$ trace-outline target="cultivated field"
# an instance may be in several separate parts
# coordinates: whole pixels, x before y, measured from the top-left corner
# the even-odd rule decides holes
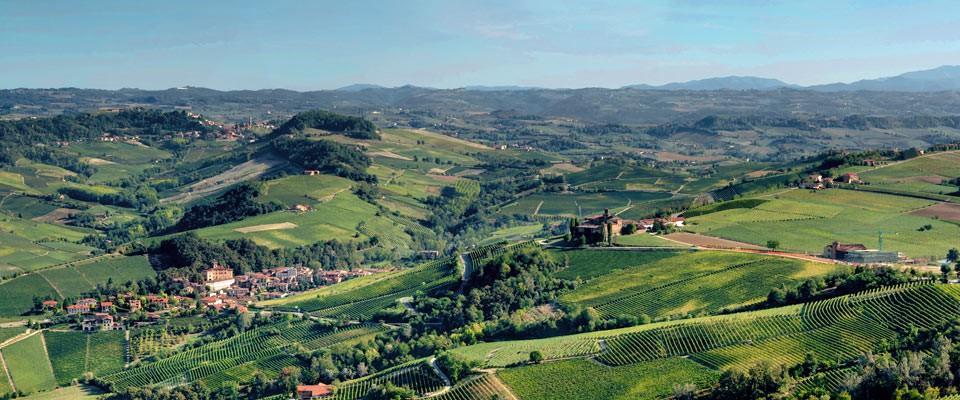
[[[912,257],[941,257],[949,248],[957,246],[954,239],[960,235],[960,228],[955,224],[911,214],[935,203],[933,201],[892,195],[836,189],[817,192],[794,190],[764,199],[770,200],[751,208],[737,208],[689,218],[687,229],[694,232],[763,246],[769,240],[778,240],[783,249],[820,254],[824,246],[834,241],[865,244],[869,248],[877,248],[878,235],[882,230],[885,250],[902,252]],[[932,226],[930,230],[919,230],[926,225]]]
[[[352,193],[342,192],[330,200],[316,205],[312,211],[304,212],[279,211],[249,218],[236,222],[199,229],[195,233],[202,238],[217,240],[248,238],[261,245],[271,248],[292,247],[310,244],[320,241],[333,240],[348,241],[356,239],[365,239],[371,236],[380,236],[382,245],[392,248],[406,249],[411,239],[402,225],[383,215],[378,216],[379,211],[377,207],[358,198]],[[272,229],[281,226],[284,229]]]
[[[702,387],[713,384],[719,378],[719,373],[687,359],[679,358],[671,358],[652,362],[648,362],[619,367],[609,367],[584,359],[567,360],[500,370],[497,375],[523,400],[557,400],[574,398],[619,399],[659,399],[672,394],[674,384],[678,382],[692,383]]]
[[[39,272],[22,275],[0,283],[0,316],[11,316],[20,315],[32,308],[34,296],[39,297],[48,296],[55,299],[75,298],[86,292],[93,290],[98,285],[106,285],[111,279],[114,285],[123,285],[128,281],[135,282],[147,278],[154,277],[155,273],[145,256],[131,256],[129,257],[108,257],[96,258],[88,262],[83,262],[47,269]]]
[[[426,292],[447,287],[459,281],[460,277],[456,269],[455,261],[452,257],[426,263],[416,267],[400,271],[356,278],[345,282],[312,290],[282,299],[270,300],[258,303],[258,307],[273,307],[286,310],[300,310],[310,312],[317,315],[331,317],[341,316],[352,317],[369,317],[378,311],[395,304],[398,298],[410,296],[419,291]]]
[[[603,316],[614,317],[620,315],[646,316],[654,319],[714,312],[763,300],[772,288],[784,285],[791,287],[809,278],[825,275],[844,267],[839,266],[751,254],[703,251],[682,254],[610,272],[596,278],[561,296],[561,302],[596,308]],[[600,257],[586,257],[577,263],[587,266],[608,264]]]

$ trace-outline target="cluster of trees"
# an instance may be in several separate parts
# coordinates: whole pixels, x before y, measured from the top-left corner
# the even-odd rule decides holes
[[[475,266],[475,270],[466,283],[462,294],[452,293],[436,297],[416,296],[414,302],[418,315],[414,318],[424,324],[428,322],[442,331],[451,331],[477,323],[487,322],[480,330],[470,327],[460,330],[458,338],[469,343],[486,336],[496,336],[498,331],[508,330],[515,334],[517,330],[510,320],[511,314],[521,309],[552,303],[562,291],[572,289],[574,282],[553,277],[551,273],[562,267],[552,255],[537,247],[510,251],[496,257],[481,265]]]
[[[219,196],[212,202],[194,205],[186,211],[180,221],[175,226],[176,230],[183,231],[223,224],[240,220],[247,217],[259,215],[283,209],[283,206],[277,203],[263,203],[256,200],[262,193],[260,186],[254,183],[244,182],[230,189]]]
[[[308,128],[317,129],[332,132],[342,133],[348,136],[360,139],[374,139],[378,140],[381,138],[373,123],[363,118],[339,114],[321,110],[311,110],[297,114],[283,124],[274,131],[275,134],[281,135],[298,133]]]
[[[101,193],[83,187],[75,186],[65,186],[58,189],[59,193],[76,200],[130,208],[136,208],[142,210],[146,210],[157,205],[159,201],[157,193],[150,185],[141,185],[131,190],[121,190],[117,192]]]
[[[285,136],[274,140],[272,145],[275,152],[285,157],[295,164],[305,169],[316,170],[344,177],[353,180],[371,183],[377,183],[376,176],[369,174],[365,172],[371,161],[362,151],[355,146],[351,146],[324,140],[312,140],[300,138],[293,138]]]
[[[782,286],[771,290],[767,297],[766,306],[778,306],[801,303],[854,293],[883,286],[892,286],[908,282],[919,277],[916,269],[905,272],[896,268],[883,266],[872,268],[858,266],[851,272],[845,271],[830,274],[821,279],[808,279],[793,288]]]
[[[51,144],[58,141],[92,140],[104,134],[128,134],[155,135],[173,131],[197,131],[204,132],[208,129],[182,111],[166,112],[138,108],[113,113],[60,115],[50,118],[26,119],[0,121],[0,165],[13,163],[18,157],[25,157],[36,161],[54,164],[87,176],[91,175],[95,168],[61,152],[45,148],[37,148],[36,144]]]

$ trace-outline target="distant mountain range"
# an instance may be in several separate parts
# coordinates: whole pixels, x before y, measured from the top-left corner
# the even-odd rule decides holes
[[[843,91],[891,91],[914,92],[928,92],[960,90],[960,66],[942,66],[934,69],[910,72],[891,77],[862,80],[850,83],[834,83],[821,85],[803,86],[789,84],[777,79],[748,76],[734,76],[710,78],[683,82],[677,82],[656,86],[642,84],[625,86],[625,88],[660,90],[771,90],[787,88],[813,90],[826,92]]]
[[[861,80],[850,83],[835,83],[819,85],[803,86],[787,83],[778,79],[750,76],[735,76],[717,77],[658,85],[638,84],[624,86],[623,89],[708,91],[715,90],[758,90],[762,91],[786,89],[812,90],[826,92],[849,91],[877,91],[922,92],[951,91],[960,90],[960,65],[940,67],[928,70],[909,72],[895,76]],[[460,88],[466,91],[521,91],[545,89],[540,87],[511,85],[499,86],[473,85]],[[368,89],[390,89],[383,86],[372,84],[353,84],[335,90],[343,92],[356,92]]]

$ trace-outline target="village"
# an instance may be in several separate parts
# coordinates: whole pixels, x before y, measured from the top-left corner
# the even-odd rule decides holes
[[[34,312],[74,322],[79,330],[87,332],[122,330],[135,326],[151,325],[162,319],[191,313],[247,313],[250,305],[259,300],[276,299],[320,286],[337,284],[349,279],[385,272],[385,269],[325,270],[315,270],[305,267],[279,267],[258,272],[236,275],[231,267],[215,263],[202,272],[199,281],[180,278],[174,279],[176,294],[152,294],[140,295],[131,291],[97,297],[85,297],[65,305],[53,299],[38,300]]]

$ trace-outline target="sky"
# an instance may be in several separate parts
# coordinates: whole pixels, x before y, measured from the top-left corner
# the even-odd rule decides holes
[[[41,88],[56,87],[161,89],[191,85],[225,90],[275,88],[299,90],[332,89],[359,82],[398,87],[407,84],[443,88],[477,85],[512,85],[550,87],[618,87],[637,83],[658,84],[727,75],[748,75],[774,78],[801,85],[856,81],[960,63],[960,5],[958,1],[724,0],[622,1],[398,1],[251,1],[175,0],[153,1],[0,0],[0,88]]]

